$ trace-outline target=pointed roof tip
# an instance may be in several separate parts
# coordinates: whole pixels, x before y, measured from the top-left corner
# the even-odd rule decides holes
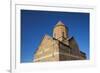
[[[68,28],[62,21],[58,21],[55,27],[59,26],[63,26],[67,28],[68,30]]]
[[[62,21],[57,21],[59,22],[55,25],[64,25]]]
[[[58,20],[58,23],[62,23],[61,19],[59,22]]]

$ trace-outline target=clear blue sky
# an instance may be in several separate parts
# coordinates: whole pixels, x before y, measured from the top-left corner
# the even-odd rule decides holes
[[[85,13],[71,12],[56,12],[46,11],[42,11],[26,10],[21,10],[21,61],[22,63],[31,62],[33,61],[33,58],[35,50],[37,49],[41,41],[45,34],[47,34],[51,36],[52,36],[53,29],[56,24],[59,20],[63,22],[69,29],[69,34],[70,38],[72,35],[76,40],[79,46],[80,50],[86,53],[87,59],[89,59],[89,13]]]

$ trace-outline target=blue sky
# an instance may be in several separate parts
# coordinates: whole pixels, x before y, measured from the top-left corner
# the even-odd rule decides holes
[[[56,24],[58,21],[62,21],[65,25],[66,26],[69,28],[69,34],[70,38],[72,35],[76,40],[79,46],[80,50],[86,53],[87,59],[89,59],[89,13],[85,13],[71,12],[61,12],[47,11],[43,11],[27,10],[21,10],[21,62],[24,63],[32,62],[34,57],[33,58],[34,54],[34,53],[38,47],[41,41],[45,34],[47,34],[51,36],[52,36],[53,29]]]

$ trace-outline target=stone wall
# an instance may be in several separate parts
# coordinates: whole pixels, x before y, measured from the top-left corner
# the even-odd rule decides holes
[[[59,56],[58,55],[54,55],[54,52],[58,52],[59,51],[58,48],[59,46],[58,46],[58,41],[55,40],[53,40],[53,38],[50,37],[51,37],[46,35],[43,39],[36,53],[35,52],[34,61],[54,61],[54,60],[59,60]],[[37,59],[37,60],[36,59]],[[39,59],[39,60],[38,60]]]

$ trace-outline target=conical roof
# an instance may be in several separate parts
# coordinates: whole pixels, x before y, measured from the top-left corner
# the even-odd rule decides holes
[[[63,25],[63,26],[65,25],[61,22],[63,21],[58,21],[58,24],[57,22],[56,26]]]
[[[69,28],[63,24],[65,23],[61,22],[63,21],[58,21],[58,22],[55,27],[59,26],[63,26],[67,29]]]

